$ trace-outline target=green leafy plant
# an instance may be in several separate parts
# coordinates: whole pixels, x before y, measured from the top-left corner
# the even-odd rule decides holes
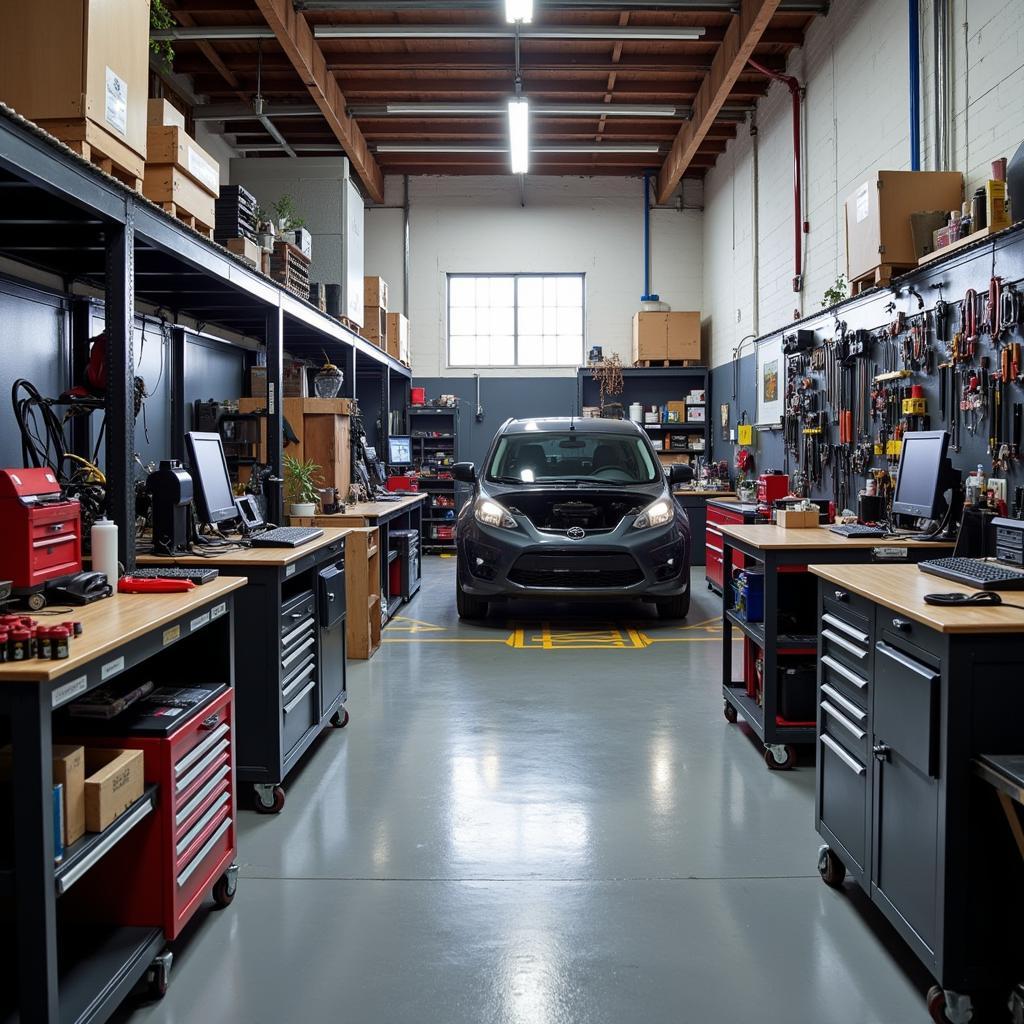
[[[285,454],[284,460],[286,491],[290,502],[294,504],[320,504],[321,467],[311,460],[301,460]]]
[[[848,290],[847,282],[844,275],[839,275],[834,284],[825,290],[821,304],[822,308],[828,308],[841,302],[847,298]]]
[[[278,226],[281,231],[287,231],[296,230],[305,226],[305,221],[298,214],[294,199],[290,194],[284,194],[273,204]]]
[[[176,23],[174,19],[163,0],[151,0],[150,11],[150,30],[165,29],[175,27]],[[167,69],[171,68],[176,54],[170,40],[158,40],[150,38],[150,47],[153,52]]]

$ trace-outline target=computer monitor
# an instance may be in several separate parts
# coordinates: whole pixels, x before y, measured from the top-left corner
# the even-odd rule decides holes
[[[952,470],[947,457],[949,434],[944,431],[919,431],[905,433],[903,437],[896,484],[891,511],[896,514],[935,520],[945,515],[947,504],[943,495],[955,482],[951,480]]]
[[[406,466],[412,464],[412,448],[410,436],[391,436],[388,441],[389,451],[388,464],[392,466]]]
[[[213,525],[239,518],[239,513],[235,501],[221,437],[215,433],[188,432],[186,436],[186,445],[188,453],[190,470],[194,484],[194,500],[196,504],[198,517],[202,522]]]

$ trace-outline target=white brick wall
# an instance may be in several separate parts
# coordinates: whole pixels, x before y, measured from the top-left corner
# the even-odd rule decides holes
[[[806,239],[804,295],[793,294],[791,115],[788,90],[775,83],[757,109],[759,160],[759,319],[754,323],[751,258],[751,139],[744,127],[708,176],[705,187],[704,252],[707,268],[703,309],[713,345],[713,365],[728,361],[739,339],[753,332],[762,334],[787,324],[798,309],[808,314],[819,308],[822,294],[845,268],[844,201],[862,179],[875,170],[910,168],[907,8],[897,0],[834,0],[829,15],[811,24],[804,48],[791,54],[789,69],[806,86],[804,172],[809,233]],[[992,158],[1011,155],[1024,136],[1024,2],[1020,0],[954,0],[950,29],[954,86],[951,99],[953,168],[964,171],[971,191],[987,179]],[[931,168],[931,0],[922,0],[922,167]]]

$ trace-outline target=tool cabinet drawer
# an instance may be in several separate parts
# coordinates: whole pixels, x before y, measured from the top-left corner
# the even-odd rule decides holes
[[[868,792],[867,770],[864,760],[852,754],[829,733],[825,732],[820,735],[817,768],[817,807],[819,820],[829,829],[862,873],[866,865]]]
[[[873,726],[877,753],[884,758],[891,748],[925,775],[938,777],[939,708],[938,704],[941,678],[939,670],[905,650],[880,639],[875,648],[875,686],[873,698]]]
[[[873,622],[873,605],[864,597],[836,586],[828,581],[823,580],[820,584],[822,592],[824,612],[842,620],[862,632],[870,633]]]
[[[883,607],[878,607],[877,611],[876,634],[878,638],[899,647],[909,646],[918,650],[924,659],[932,658],[941,659],[944,653],[946,641],[944,636],[921,623],[899,615]]]
[[[824,653],[819,660],[819,688],[826,686],[838,693],[845,699],[863,711],[868,710],[870,688],[868,676],[851,668],[828,653]]]
[[[856,675],[866,679],[870,677],[871,667],[870,633],[849,624],[836,616],[824,613],[820,627],[820,650],[821,656],[848,669]]]
[[[859,707],[839,690],[826,682],[822,684],[819,690],[819,732],[830,736],[846,750],[864,763],[869,755],[870,736],[867,731],[868,721],[867,711]]]
[[[282,723],[281,727],[282,737],[281,747],[286,757],[308,730],[319,721],[316,685],[316,679],[313,677],[303,681],[282,706]]]

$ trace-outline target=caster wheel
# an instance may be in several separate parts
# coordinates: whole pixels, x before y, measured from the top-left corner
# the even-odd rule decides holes
[[[220,877],[214,885],[212,895],[218,908],[223,909],[229,906],[233,901],[237,888],[237,865],[231,865]]]
[[[45,607],[47,602],[44,593],[33,593],[26,598],[26,603],[30,611],[39,611]]]
[[[272,786],[257,783],[254,787],[255,797],[255,808],[259,813],[270,814],[277,814],[283,809],[285,802],[285,792],[280,785]]]
[[[708,590],[714,592],[714,588],[709,580],[706,585]]]
[[[970,996],[952,991],[946,991],[936,984],[928,992],[926,998],[927,1009],[932,1020],[938,1024],[968,1024],[975,1018],[974,1007]],[[990,1019],[988,1015],[982,1014],[982,1019]]]
[[[345,708],[339,708],[332,716],[330,720],[332,726],[336,728],[345,728],[348,724],[350,720],[349,711]]]
[[[731,723],[736,723],[738,719],[738,713],[735,707],[727,701],[724,702],[723,713],[726,720]]]
[[[846,875],[846,866],[828,846],[822,846],[819,851],[818,862],[818,870],[822,880],[826,885],[837,889],[841,888]]]
[[[936,985],[929,990],[926,997],[926,1003],[929,1014],[932,1020],[938,1024],[949,1024],[949,1019],[945,1012],[946,1006],[945,994],[942,988]]]
[[[796,749],[791,745],[770,745],[765,748],[764,755],[765,763],[770,770],[789,770],[796,764]]]
[[[146,983],[148,991],[151,997],[157,999],[163,998],[168,989],[170,972],[173,961],[173,955],[168,949],[154,957],[146,977]]]

